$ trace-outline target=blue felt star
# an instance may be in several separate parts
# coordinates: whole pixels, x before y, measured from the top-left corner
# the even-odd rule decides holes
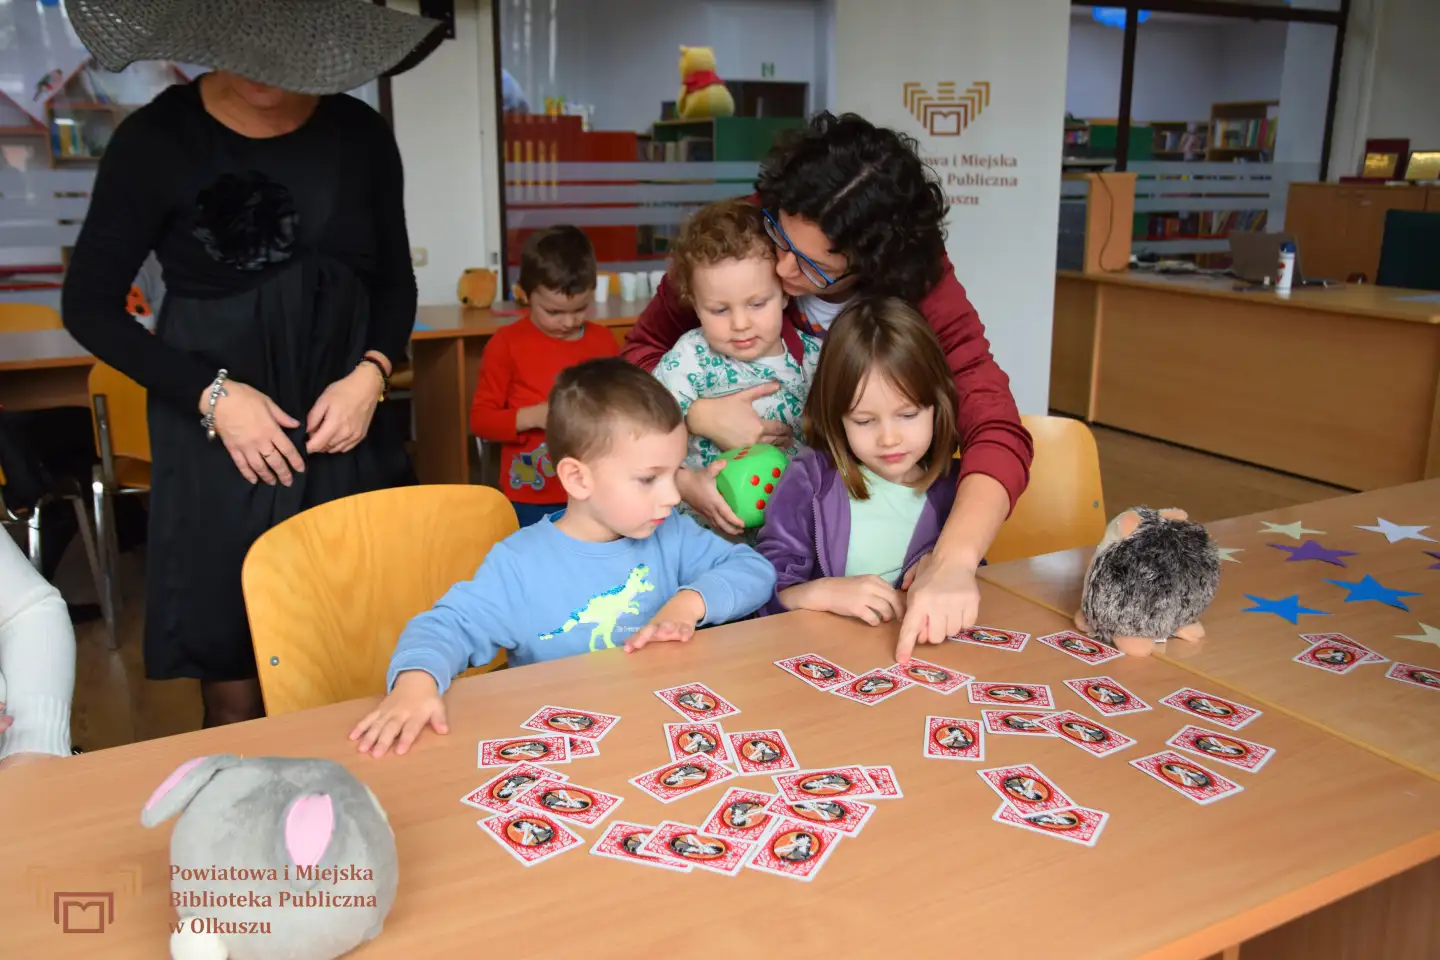
[[[1325,548],[1316,540],[1306,540],[1299,546],[1276,543],[1268,545],[1291,554],[1286,562],[1309,560],[1317,560],[1346,568],[1345,563],[1338,558],[1356,555],[1353,551],[1336,550]]]
[[[1326,580],[1326,582],[1345,588],[1348,592],[1345,603],[1367,600],[1373,600],[1408,611],[1408,606],[1398,598],[1406,596],[1420,596],[1420,593],[1386,588],[1367,573],[1361,580],[1353,582],[1334,580]]]
[[[1283,599],[1273,600],[1246,594],[1246,598],[1254,603],[1254,607],[1248,608],[1241,612],[1266,613],[1271,613],[1281,617],[1293,624],[1298,624],[1298,616],[1302,614],[1313,615],[1330,615],[1325,611],[1303,607],[1299,603],[1297,593]]]

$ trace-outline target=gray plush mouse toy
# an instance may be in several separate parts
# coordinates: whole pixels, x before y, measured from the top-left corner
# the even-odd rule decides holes
[[[170,953],[177,960],[333,960],[378,935],[395,898],[398,877],[396,848],[386,815],[372,792],[339,764],[328,760],[212,755],[183,763],[159,786],[142,809],[141,823],[150,828],[179,813],[171,840],[171,887],[182,929],[171,936]]]
[[[1199,619],[1214,597],[1219,581],[1219,552],[1202,525],[1188,520],[1186,512],[1177,509],[1155,510],[1137,506],[1112,519],[1086,570],[1080,611],[1075,615],[1076,628],[1130,655],[1149,656],[1155,644],[1173,636],[1186,640],[1199,640],[1205,635]]]

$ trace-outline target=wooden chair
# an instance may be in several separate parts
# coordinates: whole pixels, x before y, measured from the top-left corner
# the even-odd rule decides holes
[[[1099,543],[1107,524],[1096,443],[1089,428],[1083,421],[1062,417],[1024,415],[1021,420],[1034,439],[1034,455],[1029,484],[985,556],[990,564],[1084,546],[1093,546]]]
[[[303,512],[266,532],[254,543],[243,565],[242,582],[266,713],[271,716],[383,693],[388,665],[400,633],[411,618],[429,608],[456,582],[472,578],[493,544],[519,529],[513,507],[496,489],[469,485],[433,485],[395,488],[343,498]],[[467,671],[465,675],[487,672],[505,664],[503,653],[486,666]]]
[[[91,370],[88,381],[99,462],[96,466],[92,485],[96,531],[99,546],[101,579],[103,583],[101,602],[110,649],[118,647],[117,620],[122,601],[118,578],[119,550],[115,527],[113,500],[115,496],[148,493],[151,483],[151,456],[147,414],[147,391],[137,383],[110,366],[97,362]]]
[[[0,303],[0,333],[29,332],[63,328],[61,314],[50,306],[31,303]]]

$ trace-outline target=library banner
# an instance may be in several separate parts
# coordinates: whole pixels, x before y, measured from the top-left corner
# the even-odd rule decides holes
[[[947,247],[957,275],[980,314],[997,360],[1008,375],[1021,412],[1041,414],[1047,410],[1051,331],[1054,296],[1070,6],[1068,0],[909,0],[899,3],[836,0],[835,110],[853,112],[917,138],[920,152],[937,174],[950,204]]]

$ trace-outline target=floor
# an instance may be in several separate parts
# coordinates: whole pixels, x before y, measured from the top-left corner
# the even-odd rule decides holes
[[[77,627],[77,677],[72,724],[73,744],[87,751],[198,729],[202,720],[197,683],[189,681],[152,682],[144,679],[141,653],[143,610],[143,551],[125,555],[121,578],[124,598],[118,651],[106,650],[103,627],[98,621]],[[1195,520],[1205,522],[1343,495],[1343,490],[1103,428],[1096,428],[1106,505],[1111,514],[1132,505],[1183,506]],[[72,603],[93,602],[94,596],[80,550],[67,556],[56,579]]]

